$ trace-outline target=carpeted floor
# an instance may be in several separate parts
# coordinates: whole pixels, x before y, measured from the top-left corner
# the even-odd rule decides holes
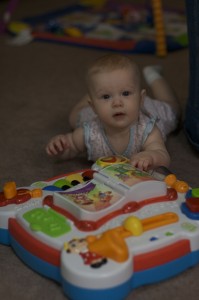
[[[0,39],[0,133],[0,190],[6,181],[15,180],[18,186],[28,186],[33,182],[90,166],[84,158],[79,158],[63,163],[55,163],[46,156],[44,148],[49,138],[55,134],[69,130],[67,118],[72,105],[79,100],[85,91],[84,82],[84,74],[88,63],[106,52],[103,51],[48,43],[34,42],[24,46],[10,46],[7,42],[8,36],[2,35]],[[0,245],[0,299],[9,300],[19,299],[24,300],[40,299],[47,300],[66,299],[60,286],[54,282],[39,275],[24,265],[17,257],[9,247]],[[195,300],[199,291],[198,279],[199,273],[199,266],[195,266],[174,278],[150,286],[140,287],[132,292],[127,299],[142,300],[167,300],[171,299],[180,300]],[[164,73],[173,87],[179,99],[183,112],[185,107],[188,95],[188,49],[171,52],[164,58],[159,58],[153,55],[132,55],[140,67],[151,64],[161,64],[164,69]],[[188,142],[182,128],[168,138],[167,146],[172,158],[170,169],[181,179],[185,180],[193,187],[199,187],[199,154],[194,151]],[[46,0],[40,1],[22,0],[14,14],[15,19],[35,14],[63,6],[67,2],[63,0],[52,1]],[[174,7],[183,7],[183,1],[162,1]],[[0,1],[0,8],[4,8],[6,1]]]

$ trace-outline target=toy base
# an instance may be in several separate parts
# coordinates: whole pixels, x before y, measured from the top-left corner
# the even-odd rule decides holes
[[[10,245],[9,233],[7,229],[0,229],[0,243],[6,245]]]
[[[125,164],[106,168],[98,172],[98,177],[88,179],[95,184],[92,190],[85,190],[88,185],[84,180],[83,172],[73,173],[43,182],[38,182],[27,188],[17,190],[18,199],[10,204],[1,193],[2,205],[0,212],[0,243],[11,246],[22,261],[33,270],[42,275],[59,283],[62,287],[66,296],[73,300],[79,300],[83,299],[90,300],[107,300],[111,298],[115,300],[124,300],[132,290],[143,285],[156,283],[172,277],[199,263],[199,225],[192,216],[183,211],[184,204],[187,196],[166,188],[166,184],[160,181],[156,182],[138,170],[132,170],[132,166]],[[53,186],[62,188],[61,184],[70,183],[69,177],[73,181],[78,178],[79,186],[73,186],[68,189],[73,197],[64,199],[64,203],[69,201],[84,200],[83,204],[78,202],[80,213],[83,205],[90,205],[91,211],[88,216],[93,215],[93,219],[84,222],[92,221],[100,208],[103,208],[106,213],[102,216],[103,222],[88,233],[81,229],[82,219],[74,219],[73,215],[66,214],[68,205],[64,209],[63,205],[55,209],[50,200],[56,191],[45,189]],[[109,203],[104,207],[104,200],[111,200],[119,184],[122,195],[122,202],[128,203],[128,208],[122,209],[115,206],[115,210],[111,211],[106,209],[120,202]],[[100,181],[99,173],[106,174],[104,181]],[[24,199],[24,194],[29,197],[26,201],[20,201]],[[107,194],[102,183],[106,182]],[[94,203],[96,210],[92,210]],[[144,191],[139,192],[142,186]],[[139,234],[136,226],[140,228]],[[92,204],[87,200],[92,199]]]
[[[33,255],[29,252],[23,247],[11,236],[10,239],[12,247],[21,260],[32,269],[42,275],[46,277],[54,280],[61,284],[63,288],[64,292],[70,299],[77,300],[83,300],[81,299],[91,300],[95,299],[96,300],[110,300],[111,298],[115,300],[123,300],[127,297],[131,290],[143,285],[156,283],[175,276],[181,273],[187,269],[199,263],[199,251],[192,252],[180,258],[160,266],[139,272],[135,272],[129,280],[122,284],[112,288],[106,289],[87,289],[76,286],[64,280],[61,275],[60,268],[52,265],[37,257]]]

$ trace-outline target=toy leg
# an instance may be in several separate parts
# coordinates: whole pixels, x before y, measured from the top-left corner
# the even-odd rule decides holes
[[[186,109],[184,126],[186,134],[190,142],[196,150],[199,150],[199,58],[198,54],[199,48],[199,0],[186,0],[187,25],[188,27],[189,49],[189,75],[190,73],[189,82],[189,94]]]

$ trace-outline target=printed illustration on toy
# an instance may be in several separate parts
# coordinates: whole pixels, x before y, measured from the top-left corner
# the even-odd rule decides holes
[[[68,193],[66,194],[69,199],[82,208],[87,210],[88,211],[98,211],[103,209],[111,205],[117,201],[118,200],[118,196],[109,188],[103,185],[98,186],[94,184],[90,184],[91,187],[89,191],[80,192],[76,191],[76,193]]]
[[[87,238],[74,238],[67,243],[65,243],[64,248],[65,249],[67,253],[71,253],[78,254],[82,257],[83,260],[85,265],[88,265],[93,268],[98,268],[107,263],[107,259],[104,257],[93,252],[89,251],[88,247],[88,243],[86,239]]]

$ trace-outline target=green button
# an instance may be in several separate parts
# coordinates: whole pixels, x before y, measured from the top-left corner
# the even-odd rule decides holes
[[[175,234],[173,232],[169,232],[169,231],[164,234],[167,236],[171,236]]]
[[[199,188],[196,188],[192,189],[192,196],[195,197],[199,197]]]
[[[36,208],[24,213],[23,218],[30,224],[30,228],[34,231],[40,231],[42,232],[48,236],[53,237],[58,237],[67,233],[71,231],[71,229],[70,225],[65,217],[51,209],[51,208],[47,209],[43,208]]]
[[[55,181],[53,185],[59,188],[61,188],[66,185],[70,187],[72,186],[70,182],[68,180],[64,179],[60,179],[56,181],[56,183]]]

